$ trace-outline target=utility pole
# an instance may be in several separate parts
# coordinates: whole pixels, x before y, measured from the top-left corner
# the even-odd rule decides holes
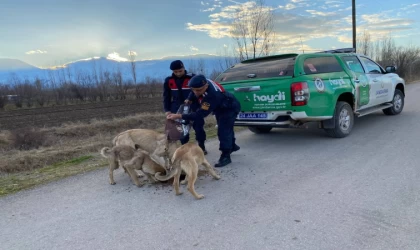
[[[353,47],[356,52],[356,11],[355,0],[352,0],[352,16],[353,32]]]

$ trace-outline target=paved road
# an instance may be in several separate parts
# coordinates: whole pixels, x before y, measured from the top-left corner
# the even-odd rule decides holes
[[[115,174],[117,183],[114,187],[107,183],[107,169],[73,177],[0,199],[0,249],[9,249],[223,249],[420,249],[420,147],[419,143],[420,103],[420,84],[408,85],[405,109],[401,115],[392,117],[386,116],[380,112],[357,119],[352,136],[342,139],[333,139],[326,137],[323,131],[315,129],[299,130],[275,130],[267,135],[256,135],[246,130],[238,135],[238,142],[243,148],[232,156],[234,163],[221,171],[222,179],[216,182],[207,175],[197,182],[197,191],[205,195],[205,199],[197,201],[184,189],[183,196],[175,196],[171,186],[156,185],[139,188],[132,185],[128,177],[120,170]],[[217,142],[212,140],[209,144],[209,160],[214,163],[217,159]]]

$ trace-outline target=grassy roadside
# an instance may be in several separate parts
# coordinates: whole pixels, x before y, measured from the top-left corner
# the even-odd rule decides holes
[[[4,174],[0,175],[0,197],[15,193],[24,190],[64,178],[106,167],[107,167],[107,162],[104,158],[100,157],[98,153],[91,153],[73,158],[69,160],[59,162],[43,167],[21,172]],[[217,138],[217,128],[215,128],[214,124],[210,122],[206,127],[207,139]],[[195,141],[194,131],[191,129],[190,138],[191,143]],[[237,127],[235,131],[240,131],[245,128]]]

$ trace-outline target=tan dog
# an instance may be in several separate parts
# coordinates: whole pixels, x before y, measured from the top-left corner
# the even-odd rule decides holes
[[[158,142],[165,143],[167,142],[167,138],[165,134],[157,132],[153,130],[145,129],[132,129],[123,132],[117,135],[113,140],[113,145],[115,146],[122,145],[126,145],[130,146],[134,148],[136,144],[142,149],[149,153],[152,159],[160,163],[159,159],[155,158],[155,152],[158,146]],[[159,155],[159,156],[164,158],[164,165],[166,169],[169,165],[168,160],[170,159],[177,148],[177,141],[167,143],[168,149],[165,154]]]
[[[173,177],[174,177],[173,185],[177,196],[182,194],[179,189],[179,183],[181,172],[184,171],[186,175],[186,179],[180,183],[183,184],[188,183],[187,188],[190,192],[196,199],[201,199],[205,196],[201,194],[197,194],[194,188],[195,182],[197,180],[199,165],[203,165],[213,178],[217,180],[221,178],[214,169],[206,159],[204,155],[203,151],[197,144],[191,143],[187,143],[177,148],[171,160],[173,165],[170,173],[163,177],[159,172],[155,174],[156,179],[160,181],[164,181],[168,180]],[[156,153],[161,155],[163,150],[167,149],[165,143],[160,142]]]
[[[135,144],[135,149],[130,146],[124,145],[115,146],[111,149],[107,147],[102,148],[101,153],[102,157],[108,158],[109,164],[109,180],[111,185],[114,185],[115,183],[113,176],[113,171],[120,165],[124,168],[131,178],[134,183],[139,187],[145,184],[144,183],[140,183],[138,173],[134,170],[140,170],[144,173],[151,183],[155,183],[157,181],[154,177],[156,173],[166,173],[166,170],[160,165],[151,159],[150,155],[145,151],[139,148],[139,146]]]

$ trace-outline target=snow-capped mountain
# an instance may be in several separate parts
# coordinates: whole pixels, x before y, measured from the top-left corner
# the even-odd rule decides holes
[[[31,83],[37,78],[48,81],[64,79],[75,81],[79,78],[89,76],[103,76],[105,72],[109,72],[111,76],[115,73],[121,72],[123,80],[132,80],[133,78],[131,62],[127,61],[120,62],[102,57],[95,57],[81,60],[66,64],[62,66],[49,69],[42,69],[28,64],[19,60],[13,59],[0,58],[0,84],[14,84],[28,79]],[[174,60],[182,60],[187,70],[196,73],[201,72],[209,76],[215,70],[219,72],[227,68],[226,60],[233,61],[233,58],[227,58],[218,56],[203,54],[198,55],[173,57],[166,57],[161,59],[136,61],[135,64],[137,80],[139,82],[143,81],[147,77],[162,79],[172,73],[169,67],[170,63]]]

